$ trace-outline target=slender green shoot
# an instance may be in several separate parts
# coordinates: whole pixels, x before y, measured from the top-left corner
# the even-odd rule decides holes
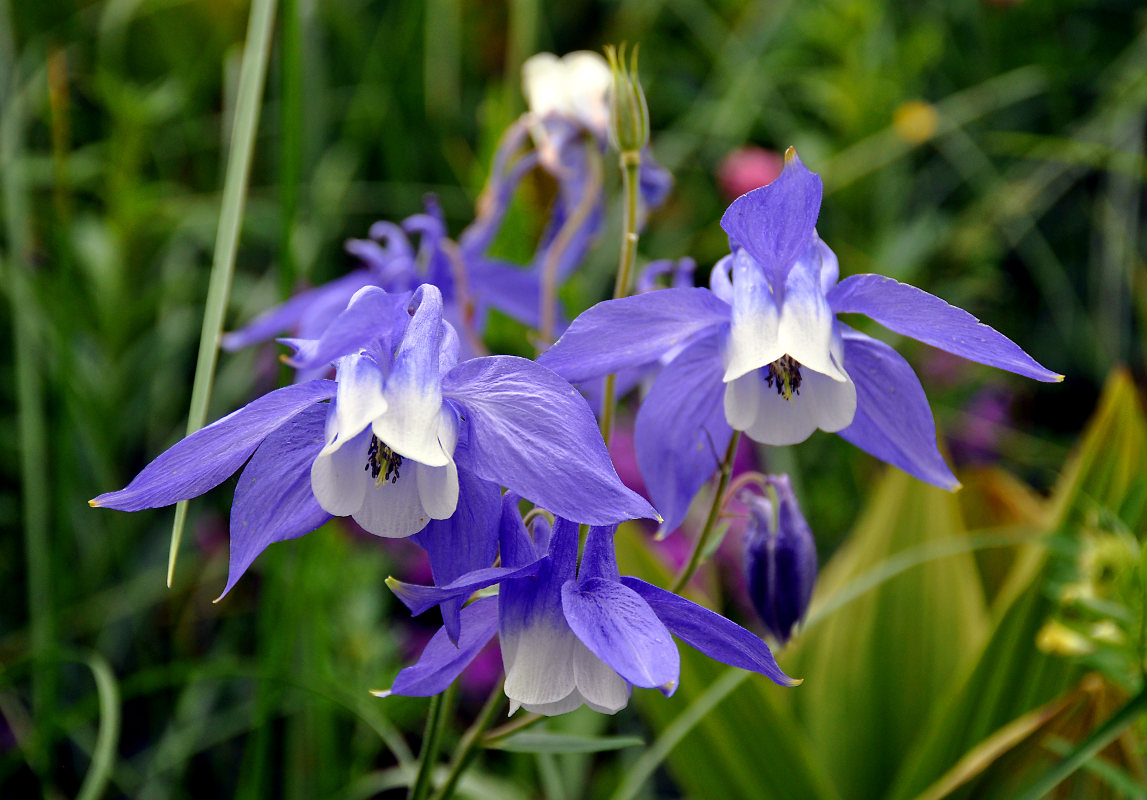
[[[240,74],[237,104],[224,181],[221,210],[191,400],[187,430],[188,436],[200,429],[206,421],[224,318],[231,286],[245,204],[250,167],[271,46],[271,36],[275,12],[275,0],[253,0]],[[175,565],[187,513],[187,500],[177,504],[172,532],[167,577],[168,588],[172,585]]]

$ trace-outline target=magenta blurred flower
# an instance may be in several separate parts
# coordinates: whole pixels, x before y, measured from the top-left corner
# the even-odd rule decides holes
[[[768,185],[780,175],[784,165],[784,159],[782,155],[774,151],[754,146],[746,146],[730,152],[722,161],[718,168],[718,182],[723,193],[731,200],[755,189]]]

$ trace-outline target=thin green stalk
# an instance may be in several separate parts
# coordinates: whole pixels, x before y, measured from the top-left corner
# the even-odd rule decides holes
[[[638,196],[639,186],[639,172],[641,161],[641,151],[628,151],[621,154],[620,159],[623,181],[624,207],[623,230],[620,248],[619,267],[616,278],[614,294],[615,299],[628,296],[639,237],[637,229]],[[611,438],[615,407],[615,374],[610,374],[605,377],[603,396],[603,406],[601,420],[601,431],[607,447]]]
[[[453,760],[450,765],[445,781],[434,796],[434,800],[450,800],[462,775],[471,763],[483,742],[483,736],[493,721],[502,704],[504,696],[503,682],[499,680],[475,720],[465,733]]]
[[[447,690],[430,698],[425,730],[419,755],[419,762],[417,775],[408,795],[408,800],[426,800],[432,788],[433,775],[441,743],[441,739],[453,693],[453,684]]]
[[[206,421],[224,315],[228,303],[245,203],[250,166],[271,45],[271,35],[275,13],[275,0],[253,0],[240,74],[237,105],[224,181],[221,209],[198,355],[187,429],[188,436],[201,428]],[[172,586],[175,565],[187,513],[187,500],[177,504],[170,545],[167,585]]]
[[[1147,687],[1144,687],[1102,725],[1095,730],[1068,755],[1049,770],[1026,790],[1018,796],[1018,800],[1037,800],[1046,796],[1058,785],[1117,738],[1147,710]]]
[[[12,308],[12,339],[20,464],[22,513],[32,653],[44,658],[55,641],[52,589],[51,545],[49,535],[50,493],[47,421],[45,411],[36,303],[33,291],[31,225],[24,171],[25,102],[30,85],[40,85],[40,78],[21,86],[19,66],[11,60],[13,48],[8,4],[0,4],[0,98],[3,102],[0,120],[0,179],[3,195],[3,212],[8,249],[5,258],[5,279]],[[40,721],[32,747],[33,767],[43,776],[48,769],[49,727],[54,718],[56,671],[48,668],[33,675],[33,718]]]
[[[543,715],[532,713],[517,718],[488,732],[483,740],[484,745],[488,746],[515,733],[522,731],[547,718]]]
[[[738,443],[741,435],[741,431],[734,431],[720,467],[721,471],[717,490],[704,526],[696,542],[688,562],[670,590],[674,593],[678,593],[684,589],[700,565],[708,540],[716,526],[729,482]]]
[[[286,299],[295,288],[297,269],[292,243],[298,208],[302,172],[304,115],[303,108],[303,35],[299,0],[283,0],[280,18],[280,122],[279,183],[280,227],[278,282],[280,298]]]

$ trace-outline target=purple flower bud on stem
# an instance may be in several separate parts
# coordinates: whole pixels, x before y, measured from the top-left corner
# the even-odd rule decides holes
[[[750,597],[757,612],[769,633],[782,645],[788,641],[795,627],[803,618],[808,608],[817,576],[817,555],[813,535],[798,505],[788,475],[767,476],[768,497],[753,495],[745,499],[750,512],[745,534],[745,563]]]

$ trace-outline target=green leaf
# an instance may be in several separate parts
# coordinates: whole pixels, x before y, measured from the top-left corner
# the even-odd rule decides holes
[[[977,653],[971,670],[942,697],[911,752],[890,796],[897,799],[915,797],[972,749],[1006,725],[1068,689],[1078,678],[1081,670],[1066,659],[1041,653],[1035,647],[1036,634],[1055,608],[1041,590],[1048,561],[1046,548],[1029,544],[1021,552],[996,605],[996,621],[989,641]],[[1108,381],[1098,409],[1053,495],[1050,531],[1067,536],[1075,535],[1081,520],[1098,509],[1122,509],[1128,493],[1137,490],[1137,477],[1147,471],[1147,424],[1132,381],[1125,372],[1115,372]],[[997,777],[990,770],[981,781],[971,784],[971,792],[979,797]]]
[[[640,737],[630,736],[583,736],[579,735],[542,732],[524,732],[487,744],[487,749],[493,749],[526,753],[591,753],[608,751],[643,745],[644,741]]]

